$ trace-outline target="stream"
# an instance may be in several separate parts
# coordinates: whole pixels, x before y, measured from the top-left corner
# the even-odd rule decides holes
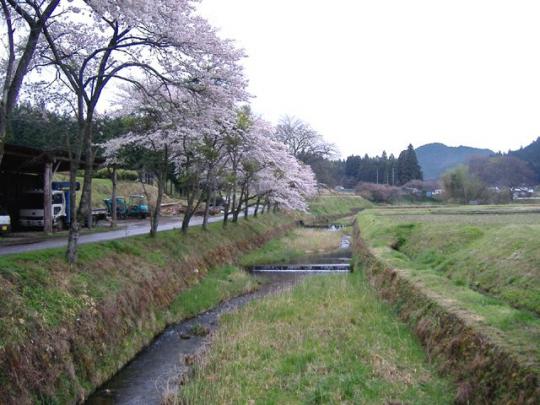
[[[269,265],[267,271],[260,273],[254,269],[254,275],[263,283],[258,290],[231,299],[206,312],[168,327],[148,346],[106,383],[100,387],[87,399],[86,404],[95,405],[124,404],[135,405],[160,404],[165,394],[175,394],[181,383],[188,375],[195,358],[205,347],[208,341],[207,336],[217,329],[219,317],[223,314],[231,312],[255,300],[291,287],[305,277],[332,273],[332,271],[324,272],[312,272],[301,267],[296,271],[281,271],[275,266]],[[340,250],[331,255],[304,257],[302,263],[340,263],[340,267],[350,260],[349,239],[345,236],[341,242]]]

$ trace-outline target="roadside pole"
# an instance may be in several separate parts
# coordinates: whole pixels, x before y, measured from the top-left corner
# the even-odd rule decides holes
[[[44,170],[44,182],[43,186],[44,204],[43,218],[44,232],[47,233],[52,233],[52,169],[52,162],[46,162]]]

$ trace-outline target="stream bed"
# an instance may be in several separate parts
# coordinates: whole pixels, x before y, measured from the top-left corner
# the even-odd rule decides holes
[[[290,288],[306,276],[320,275],[320,272],[301,271],[293,272],[276,271],[253,275],[263,283],[258,290],[227,300],[216,307],[195,317],[182,321],[167,328],[147,347],[107,382],[100,387],[87,399],[86,404],[95,405],[123,404],[136,405],[145,405],[160,404],[166,394],[174,394],[188,374],[196,357],[201,354],[208,342],[207,336],[217,329],[220,315],[231,312],[256,299]],[[345,236],[338,254],[308,258],[311,263],[343,263],[350,260],[349,244]]]
[[[164,393],[176,390],[179,382],[190,371],[192,359],[205,347],[206,335],[211,334],[218,326],[218,319],[220,315],[233,311],[252,301],[292,286],[306,275],[302,273],[260,275],[264,284],[257,290],[226,301],[214,308],[195,317],[170,326],[147,347],[140,352],[137,356],[106,383],[99,388],[87,399],[86,404],[94,405],[117,404],[160,404]]]

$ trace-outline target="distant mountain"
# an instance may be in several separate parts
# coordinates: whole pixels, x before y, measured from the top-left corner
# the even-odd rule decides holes
[[[535,172],[540,181],[540,136],[536,140],[526,147],[515,151],[511,151],[509,154],[516,157],[528,162]]]
[[[467,162],[471,158],[477,156],[488,156],[495,153],[488,149],[480,149],[466,146],[452,147],[447,146],[441,143],[430,143],[415,149],[416,155],[423,172],[424,179],[429,180],[438,179],[446,170]]]

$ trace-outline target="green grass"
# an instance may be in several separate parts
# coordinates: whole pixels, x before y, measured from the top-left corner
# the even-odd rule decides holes
[[[325,216],[345,215],[349,214],[351,210],[371,207],[373,204],[361,197],[349,194],[323,194],[316,199],[310,202],[309,210],[311,214],[318,217]]]
[[[417,341],[407,329],[377,297],[360,272],[345,276],[311,276],[293,289],[248,305],[237,313],[224,316],[209,353],[197,369],[194,378],[180,392],[185,403],[201,404],[216,403],[258,403],[271,404],[294,403],[357,403],[386,404],[392,401],[419,404],[437,404],[452,403],[455,389],[449,381],[438,376]]]
[[[138,181],[117,181],[117,196],[122,196],[127,199],[129,196],[134,194],[145,195],[145,188],[153,200],[157,195],[157,187],[153,185],[143,185]],[[92,180],[92,206],[95,208],[106,208],[102,200],[111,198],[112,192],[112,182],[110,179],[94,178]],[[64,181],[68,181],[68,176],[60,174],[55,177],[55,180]],[[163,203],[172,201],[166,194],[164,197]],[[78,177],[77,180],[81,185],[81,189],[84,181],[82,177]],[[80,190],[77,194],[79,202],[82,194]]]
[[[109,378],[167,325],[206,310],[231,297],[257,288],[257,281],[235,266],[220,266],[208,269],[211,263],[235,259],[234,255],[254,241],[278,227],[292,224],[294,217],[285,215],[265,214],[256,219],[243,220],[224,229],[220,223],[210,224],[208,232],[196,226],[186,236],[177,231],[159,232],[155,238],[143,236],[80,246],[78,263],[71,267],[64,261],[64,249],[53,249],[0,257],[0,353],[30,353],[34,363],[8,363],[5,355],[0,357],[0,402],[10,402],[10,398],[26,398],[21,402],[67,403],[80,396],[82,387],[89,393],[96,384]],[[45,368],[49,371],[38,382],[30,384],[29,379]],[[89,329],[81,332],[77,320],[85,317],[88,321],[83,325]],[[47,354],[50,347],[55,357]],[[70,349],[70,340],[77,343]]]
[[[341,238],[346,231],[346,229],[335,232],[304,228],[298,228],[289,232],[282,238],[271,240],[262,247],[244,255],[240,260],[240,264],[245,267],[264,264],[277,263],[288,263],[293,262],[305,256],[327,253],[338,249],[340,244]]]
[[[360,213],[358,219],[363,238],[367,241],[377,256],[393,267],[402,269],[405,276],[434,292],[449,305],[466,312],[472,320],[492,329],[492,334],[533,363],[540,365],[540,316],[540,213],[527,212],[511,207],[452,207],[432,210],[387,210],[381,209]]]
[[[250,274],[240,269],[237,266],[227,265],[213,269],[197,284],[181,294],[174,300],[169,309],[176,319],[182,319],[194,316],[202,312],[210,309],[216,306],[221,302],[227,299],[258,288],[259,284]]]
[[[64,260],[64,249],[51,249],[12,255],[0,256],[0,294],[2,301],[0,308],[0,348],[21,342],[39,328],[54,328],[64,322],[73,321],[81,311],[90,308],[100,301],[125,290],[132,284],[151,277],[162,266],[174,267],[177,261],[212,253],[227,241],[241,240],[244,235],[255,235],[291,220],[287,217],[267,213],[256,220],[242,221],[238,224],[230,224],[226,230],[218,223],[210,224],[207,232],[198,227],[192,228],[186,236],[177,231],[159,232],[156,237],[142,236],[79,246],[79,262],[71,268]],[[192,274],[185,277],[193,279],[198,278]],[[214,284],[213,293],[220,288]],[[208,283],[218,282],[211,278]]]

